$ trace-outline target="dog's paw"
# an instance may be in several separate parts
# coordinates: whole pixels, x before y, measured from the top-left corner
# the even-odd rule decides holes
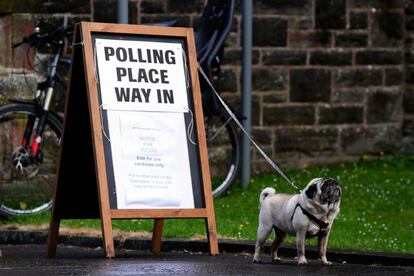
[[[329,266],[332,265],[332,262],[325,260],[321,260],[321,265],[325,266]]]
[[[307,263],[307,261],[305,257],[299,257],[298,265],[306,265]]]
[[[274,262],[280,262],[283,260],[279,257],[274,257],[273,259],[272,257],[272,262],[276,263]]]
[[[333,264],[327,260],[326,256],[322,256],[320,260],[321,260],[321,264],[324,266],[329,266]]]
[[[262,263],[262,259],[260,258],[254,258],[253,261],[253,263],[257,264],[261,264]]]

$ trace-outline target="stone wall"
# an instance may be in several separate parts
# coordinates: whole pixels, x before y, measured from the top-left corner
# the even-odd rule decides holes
[[[318,163],[330,163],[356,159],[366,155],[379,155],[401,151],[403,144],[412,145],[414,134],[414,5],[412,0],[254,0],[253,35],[253,137],[276,162],[297,167]],[[116,0],[30,1],[26,0],[27,5],[13,5],[14,1],[1,1],[0,6],[0,29],[6,43],[0,43],[0,100],[23,91],[26,81],[22,75],[22,61],[24,50],[11,51],[11,44],[18,41],[38,23],[47,26],[81,19],[108,22],[116,22]],[[177,26],[197,26],[205,0],[129,0],[129,23],[144,23],[178,19]],[[240,101],[241,81],[241,9],[239,0],[236,5],[236,14],[230,36],[227,40],[220,89],[223,95],[237,110]],[[262,158],[253,150],[253,173],[269,170]],[[33,83],[35,74],[29,74],[29,82]]]
[[[58,26],[70,24],[83,20],[87,21],[91,21],[92,15],[92,6],[90,1],[80,0],[61,1],[57,0],[44,1],[36,0],[21,0],[17,1],[9,0],[2,0],[0,3],[0,104],[4,103],[11,98],[31,98],[36,88],[36,79],[41,79],[47,67],[48,55],[50,49],[46,47],[39,48],[35,59],[33,55],[33,51],[28,51],[26,44],[12,50],[12,45],[21,41],[23,37],[32,33],[34,27],[37,26],[43,31],[51,31]],[[61,86],[57,85],[56,97],[54,102],[62,109],[64,98],[64,90]],[[67,75],[68,68],[59,68],[62,75]],[[70,47],[66,50],[70,53]]]
[[[412,126],[412,102],[414,90],[409,86],[404,96],[405,78],[405,69],[407,69],[407,83],[414,74],[414,67],[405,66],[405,48],[412,40],[406,36],[405,21],[407,10],[407,31],[410,27],[412,1],[393,0],[255,0],[253,23],[253,137],[273,159],[280,163],[300,167],[318,163],[330,163],[357,159],[367,155],[379,155],[398,152],[402,147],[403,134],[402,130],[403,122],[407,124],[405,135]],[[204,1],[159,0],[155,1],[139,0],[130,2],[131,16],[136,24],[179,18],[179,26],[196,26]],[[237,12],[232,30],[226,44],[222,79],[220,89],[223,95],[238,109],[241,86],[241,12],[240,1],[237,1]],[[253,150],[253,173],[270,169],[264,160]]]

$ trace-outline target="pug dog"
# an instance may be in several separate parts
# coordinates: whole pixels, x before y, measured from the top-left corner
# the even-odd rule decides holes
[[[280,261],[277,252],[279,247],[287,235],[296,235],[296,242],[298,258],[298,265],[304,265],[308,262],[305,257],[305,239],[311,237],[318,236],[318,244],[320,259],[322,265],[331,265],[326,256],[327,245],[333,222],[340,210],[341,190],[339,183],[331,178],[317,178],[310,181],[304,190],[299,194],[292,195],[276,193],[275,189],[267,187],[260,193],[260,206],[259,223],[253,263],[262,263],[260,255],[263,249],[264,244],[272,229],[274,229],[276,235],[271,247],[271,252],[272,262]]]

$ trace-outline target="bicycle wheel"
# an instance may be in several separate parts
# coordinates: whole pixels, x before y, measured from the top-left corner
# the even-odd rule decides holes
[[[215,197],[219,196],[227,191],[237,175],[240,160],[239,153],[240,155],[238,136],[235,125],[230,116],[223,111],[217,116],[212,116],[205,118],[206,140],[207,140],[208,154],[211,178],[213,195]]]
[[[42,155],[41,160],[36,160],[21,162],[22,166],[16,166],[16,151],[19,157],[29,154],[31,148],[22,148],[21,143],[26,125],[29,116],[38,116],[38,111],[34,106],[23,104],[9,104],[0,107],[0,215],[9,216],[38,213],[47,210],[51,207],[55,184],[56,168],[58,159],[59,143],[62,128],[62,124],[55,114],[49,114],[43,134],[40,148]]]

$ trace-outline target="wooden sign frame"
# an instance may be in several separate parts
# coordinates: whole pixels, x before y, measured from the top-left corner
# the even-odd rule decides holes
[[[218,254],[218,246],[209,167],[200,90],[193,30],[189,28],[185,28],[138,25],[130,25],[99,23],[80,22],[75,29],[72,58],[73,59],[65,111],[64,129],[61,142],[61,147],[56,186],[48,239],[48,256],[55,256],[59,231],[60,220],[66,219],[101,218],[101,223],[104,249],[106,257],[115,257],[112,227],[112,219],[155,219],[152,242],[152,253],[160,253],[164,218],[204,218],[206,224],[208,241],[211,255]],[[176,38],[183,39],[187,49],[186,58],[192,93],[193,110],[198,150],[201,190],[204,207],[189,209],[111,209],[109,200],[107,168],[105,163],[104,144],[104,135],[102,129],[102,120],[95,68],[92,34],[113,34],[117,35]]]

